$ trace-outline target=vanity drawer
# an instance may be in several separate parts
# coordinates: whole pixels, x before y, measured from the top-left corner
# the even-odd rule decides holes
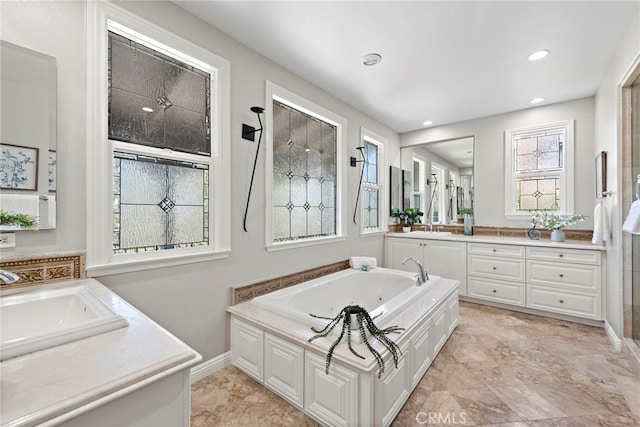
[[[469,243],[467,249],[469,254],[503,257],[524,258],[525,256],[525,246],[495,244],[477,243]]]
[[[525,288],[524,284],[502,282],[490,279],[475,277],[469,277],[468,282],[468,296],[471,297],[520,306],[525,306]]]
[[[598,266],[563,263],[555,263],[532,260],[527,260],[527,283],[566,288],[573,288],[577,290],[594,291],[599,293],[601,286],[601,270]]]
[[[586,318],[598,320],[601,320],[600,311],[601,302],[599,294],[577,293],[560,290],[553,290],[548,288],[529,285],[527,288],[527,307],[537,309]]]
[[[527,259],[533,259],[560,262],[566,262],[584,264],[597,265],[601,265],[601,251],[572,249],[551,248],[533,247],[526,247],[526,255]]]
[[[493,257],[477,256],[473,255],[468,257],[468,274],[470,275],[501,280],[524,282],[525,278],[525,259],[516,259]]]

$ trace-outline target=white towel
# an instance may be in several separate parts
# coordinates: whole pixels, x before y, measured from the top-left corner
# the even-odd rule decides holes
[[[610,231],[608,218],[608,214],[605,206],[601,202],[596,205],[594,212],[594,226],[593,233],[592,244],[597,245],[602,245],[604,241],[608,240],[610,235]]]
[[[377,261],[375,257],[355,256],[350,258],[349,263],[352,268],[358,270],[363,270],[365,271],[373,269],[377,267]]]
[[[39,199],[38,195],[27,195],[5,194],[0,194],[0,209],[4,210],[10,213],[26,214],[36,218],[39,217]]]
[[[640,200],[636,200],[636,201],[632,203],[629,213],[623,225],[623,231],[633,234],[640,234]]]

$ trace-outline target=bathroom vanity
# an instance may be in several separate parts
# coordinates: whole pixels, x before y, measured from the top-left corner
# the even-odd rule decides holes
[[[585,322],[603,320],[604,306],[603,287],[605,247],[581,241],[553,242],[546,240],[531,240],[523,238],[492,236],[470,236],[458,235],[426,238],[422,233],[388,233],[385,244],[385,259],[387,268],[413,271],[411,266],[403,266],[401,260],[409,255],[421,260],[430,273],[460,281],[460,294],[463,300],[500,305],[509,308],[521,308],[537,314],[552,314],[558,316],[570,316],[568,320],[579,320]]]
[[[22,293],[45,293],[72,287],[84,287],[110,309],[128,322],[127,326],[4,360],[0,364],[0,418],[2,426],[62,425],[71,426],[188,426],[190,414],[190,367],[201,361],[201,356],[93,278],[43,285],[39,285],[3,291],[2,297],[12,297]]]

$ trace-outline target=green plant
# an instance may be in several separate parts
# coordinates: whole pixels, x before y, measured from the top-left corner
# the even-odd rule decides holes
[[[578,223],[586,218],[584,215],[562,216],[554,212],[540,212],[536,211],[533,215],[532,220],[532,224],[534,227],[539,225],[550,230],[562,230],[571,225]]]
[[[473,215],[474,211],[473,212],[473,208],[460,208],[462,209],[458,209],[458,214],[461,215]]]
[[[4,210],[0,210],[0,225],[9,225],[18,226],[23,229],[33,229],[37,227],[37,220],[32,216],[24,214],[15,213],[11,213]]]
[[[410,226],[416,223],[420,223],[422,215],[425,214],[419,210],[412,208],[406,208],[403,212],[396,208],[392,210],[391,216],[399,219],[400,223],[405,226]]]

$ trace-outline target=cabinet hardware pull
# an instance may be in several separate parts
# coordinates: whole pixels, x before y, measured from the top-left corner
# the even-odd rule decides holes
[[[493,270],[497,270],[497,267],[492,267]]]
[[[559,277],[562,278],[565,276],[563,274],[559,274]]]
[[[563,254],[559,254],[559,257],[562,258],[563,256]]]
[[[564,300],[562,299],[559,300],[560,303],[564,303]]]
[[[495,253],[497,250],[495,249],[491,250]]]
[[[497,290],[493,289],[492,291],[493,293],[497,293]]]

